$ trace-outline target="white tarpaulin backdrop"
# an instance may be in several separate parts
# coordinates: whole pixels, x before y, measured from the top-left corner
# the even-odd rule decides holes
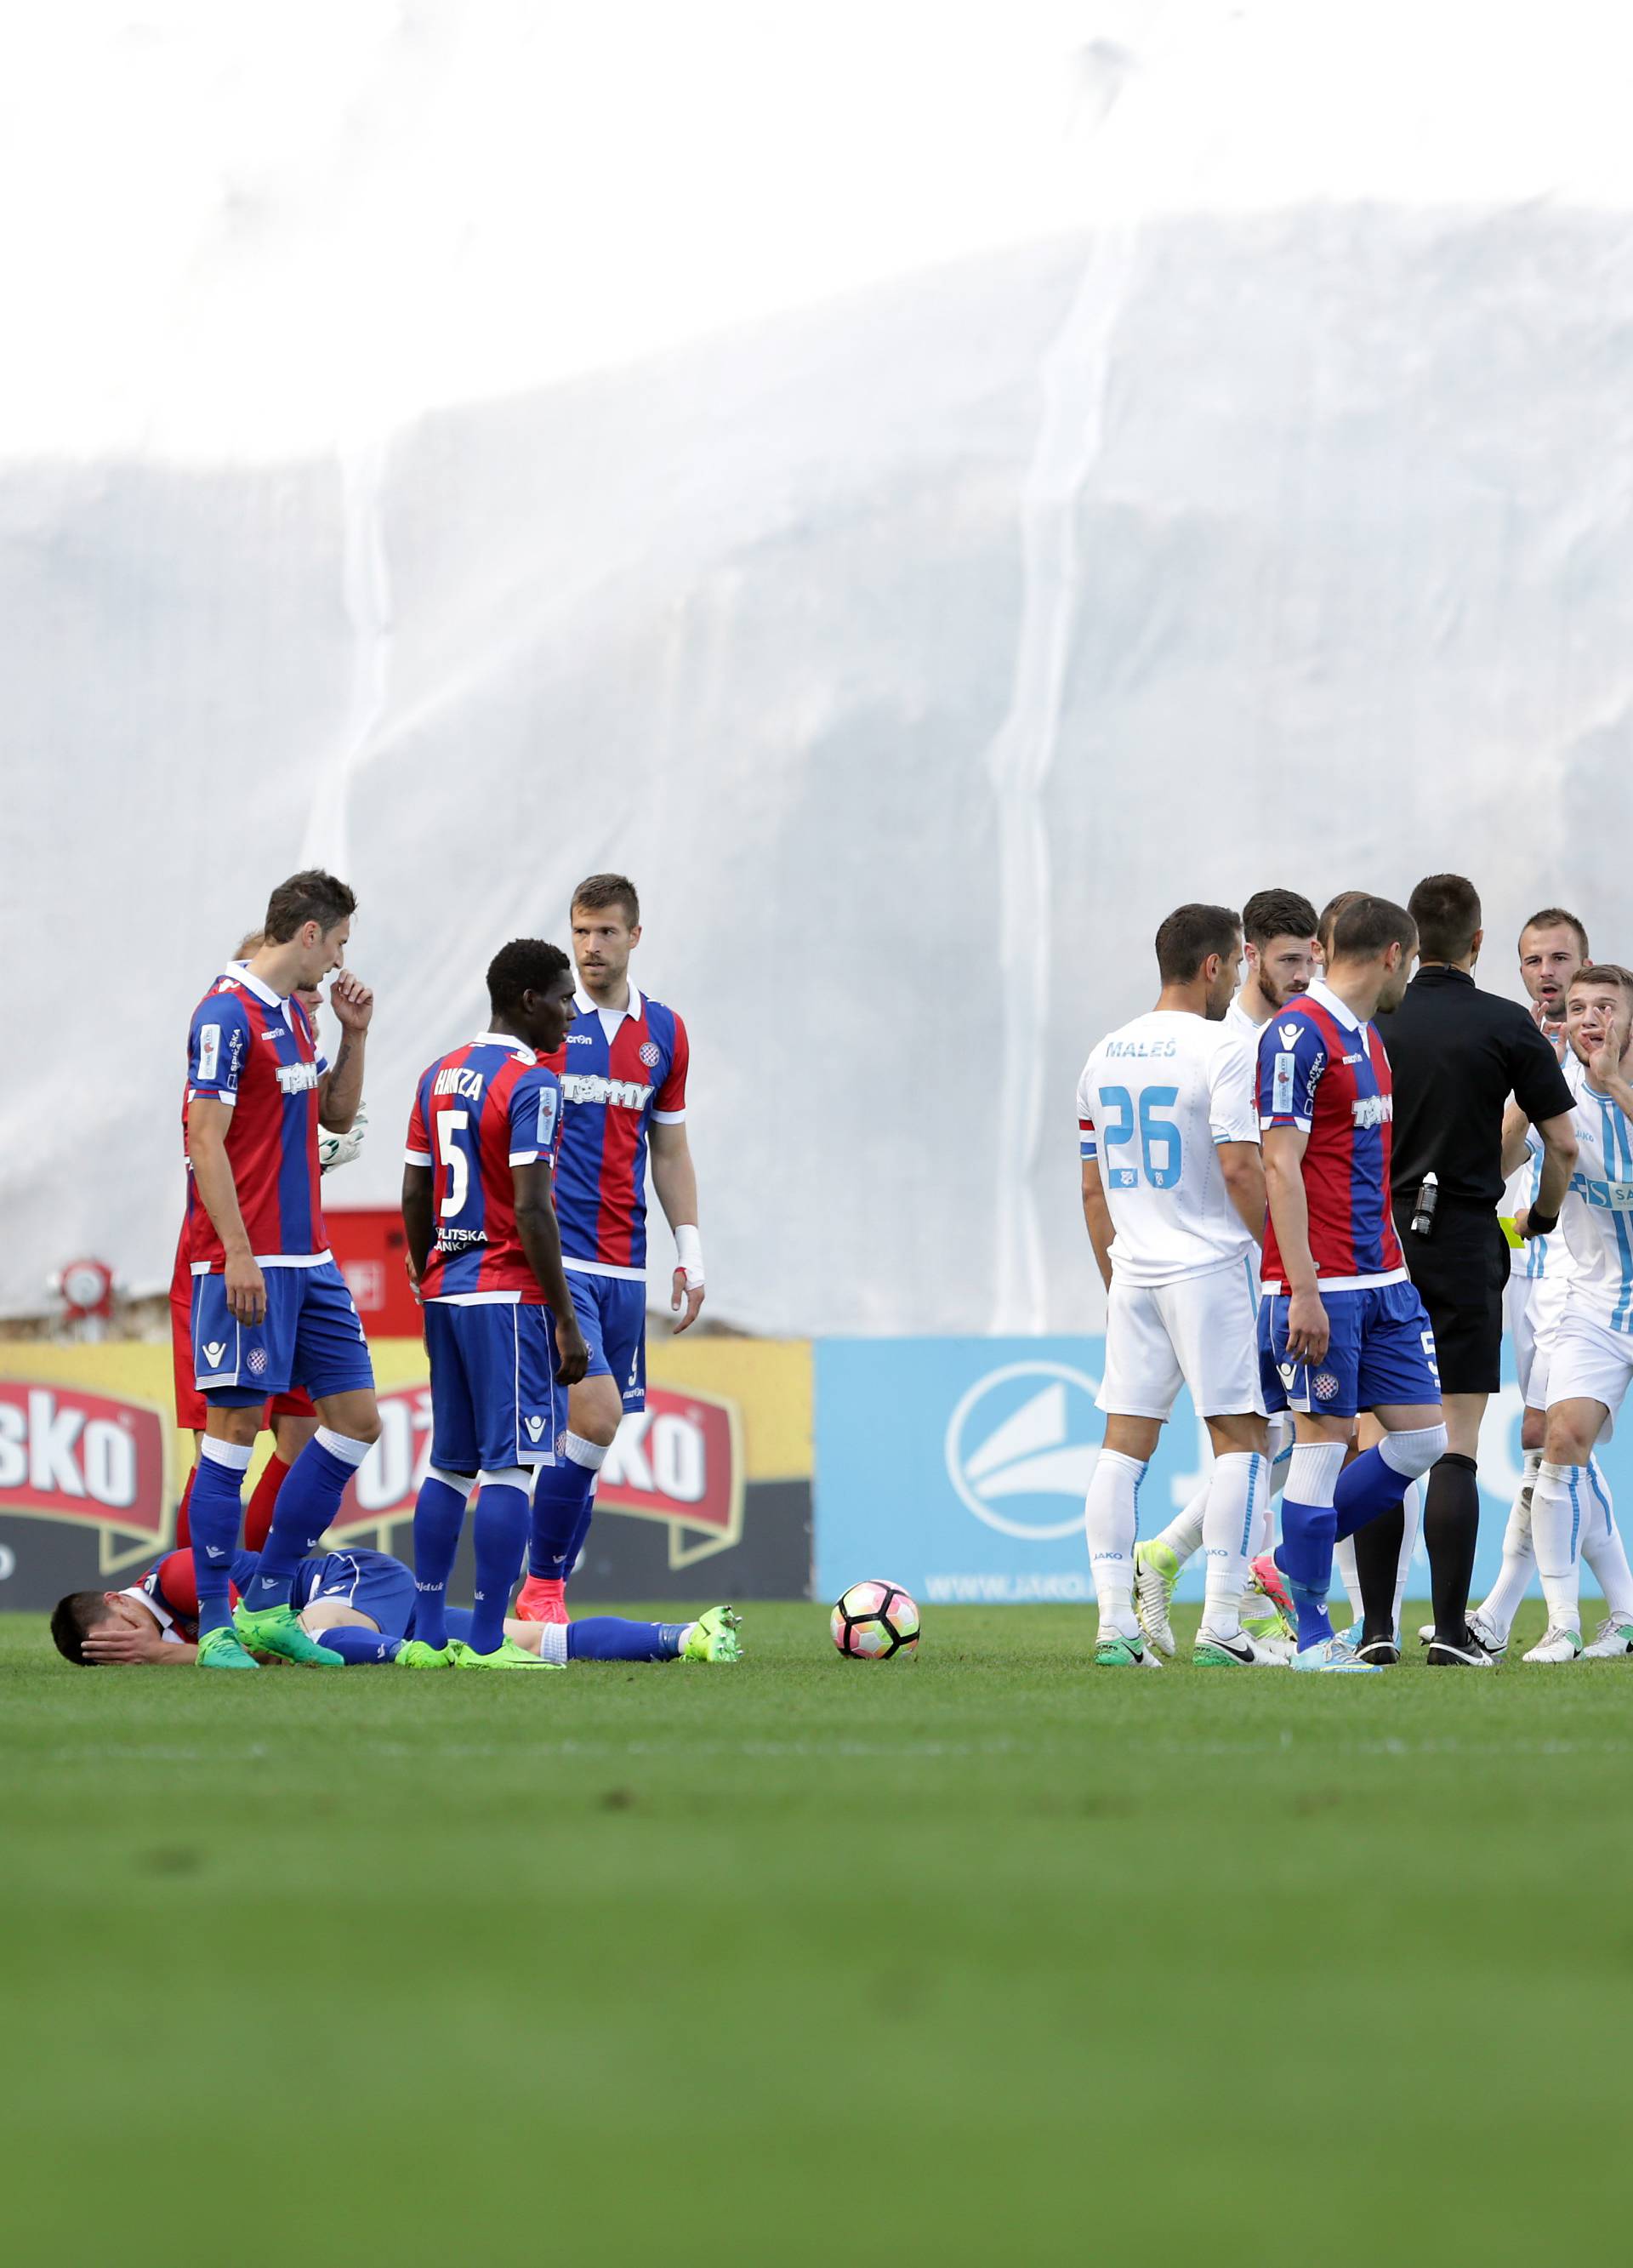
[[[10,88],[0,188],[28,182],[36,229],[5,253],[14,348],[0,381],[0,625],[6,677],[0,1308],[33,1308],[50,1268],[90,1251],[140,1289],[167,1281],[180,1203],[179,1110],[188,1013],[278,877],[319,858],[357,888],[354,963],[380,996],[367,1081],[373,1133],[334,1197],[390,1204],[415,1073],[482,1020],[482,968],[511,934],[563,935],[570,883],[607,865],[636,877],[648,913],[636,976],[686,1016],[711,1300],[721,1316],[762,1331],[1070,1329],[1099,1314],[1078,1209],[1072,1089],[1089,1043],[1151,997],[1151,933],[1175,902],[1363,884],[1404,896],[1420,873],[1452,865],[1477,880],[1493,931],[1486,981],[1512,986],[1513,930],[1540,899],[1580,906],[1599,951],[1633,960],[1626,873],[1633,773],[1633,176],[1607,11],[1446,9],[918,7],[832,11],[776,41],[769,11],[361,7],[263,24],[224,8],[106,9],[97,35],[41,28],[39,79]]]

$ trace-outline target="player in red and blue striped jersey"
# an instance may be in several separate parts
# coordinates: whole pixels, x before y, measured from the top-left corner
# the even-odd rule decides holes
[[[570,1391],[563,1454],[535,1483],[528,1579],[517,1602],[519,1614],[544,1620],[566,1621],[563,1589],[589,1529],[596,1477],[624,1416],[645,1407],[646,1183],[649,1154],[653,1186],[674,1234],[677,1254],[670,1302],[679,1332],[694,1323],[705,1297],[696,1187],[685,1124],[688,1043],[684,1025],[673,1010],[642,994],[629,978],[629,961],[641,936],[638,898],[626,876],[602,873],[587,878],[574,893],[570,917],[579,980],[574,1020],[555,1064],[563,1077],[563,1125],[555,1195],[569,1284],[590,1351],[587,1373]]]
[[[1416,926],[1408,912],[1389,902],[1357,894],[1338,916],[1326,977],[1273,1016],[1259,1041],[1259,1100],[1269,1222],[1263,1250],[1260,1372],[1269,1410],[1293,1409],[1296,1442],[1283,1502],[1283,1540],[1272,1557],[1298,1609],[1299,1669],[1374,1671],[1333,1633],[1326,1609],[1335,1542],[1401,1502],[1407,1483],[1424,1474],[1447,1446],[1431,1327],[1408,1273],[1390,1211],[1392,1089],[1387,1056],[1372,1018],[1400,1003],[1416,953]],[[1342,1469],[1356,1415],[1370,1409],[1387,1430],[1382,1441]]]
[[[457,1667],[539,1667],[539,1658],[505,1638],[503,1619],[526,1550],[531,1484],[536,1469],[555,1462],[559,1392],[582,1378],[589,1355],[565,1280],[550,1184],[561,1122],[561,1083],[541,1057],[560,1048],[573,1015],[571,967],[560,948],[533,939],[504,946],[489,968],[489,1028],[432,1064],[418,1081],[405,1155],[402,1206],[408,1248],[423,1306],[433,1405],[430,1467],[416,1504],[415,1540],[418,1636],[439,1655],[446,1649],[445,1594],[472,1487],[480,1489],[474,1521],[475,1611],[469,1638],[452,1645]]]
[[[200,1607],[200,1666],[246,1669],[257,1666],[233,1628],[261,1651],[305,1663],[334,1660],[303,1630],[289,1602],[295,1569],[310,1537],[322,1533],[380,1428],[368,1349],[352,1297],[329,1251],[319,1200],[318,1127],[346,1132],[358,1110],[372,993],[343,968],[330,988],[330,1005],[342,1030],[333,1066],[318,1056],[311,1024],[295,996],[341,967],[356,902],[348,886],[320,870],[295,874],[273,892],[258,948],[224,973],[193,1014],[184,1121],[189,1176],[187,1228],[195,1381],[208,1410],[189,1507]],[[311,1392],[320,1423],[282,1488],[249,1597],[232,1613],[229,1571],[240,1529],[242,1486],[265,1401],[300,1384]]]

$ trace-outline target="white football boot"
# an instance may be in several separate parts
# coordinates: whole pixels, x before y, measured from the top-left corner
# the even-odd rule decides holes
[[[1550,1625],[1541,1641],[1525,1653],[1522,1658],[1526,1663],[1556,1665],[1573,1663],[1580,1658],[1584,1650],[1579,1631],[1557,1625]]]
[[[1607,1616],[1602,1623],[1594,1641],[1582,1648],[1582,1659],[1615,1659],[1633,1658],[1633,1618]]]

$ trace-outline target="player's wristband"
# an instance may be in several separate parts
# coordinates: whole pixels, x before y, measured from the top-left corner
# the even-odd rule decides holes
[[[673,1231],[678,1263],[684,1273],[687,1288],[690,1290],[701,1289],[704,1283],[704,1263],[700,1233],[695,1225],[683,1223]]]
[[[1527,1213],[1526,1233],[1528,1238],[1549,1234],[1557,1227],[1559,1214],[1545,1214],[1534,1205]]]

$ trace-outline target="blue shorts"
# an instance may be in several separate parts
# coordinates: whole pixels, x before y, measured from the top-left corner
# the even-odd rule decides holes
[[[298,1610],[322,1599],[347,1605],[370,1618],[387,1638],[403,1638],[411,1631],[416,1601],[416,1582],[411,1570],[398,1559],[374,1550],[338,1550],[300,1563],[291,1600]]]
[[[570,1268],[565,1272],[573,1304],[589,1350],[586,1376],[609,1375],[619,1383],[624,1410],[639,1411],[645,1408],[645,1356],[646,1287],[644,1280],[587,1275]]]
[[[1424,1406],[1440,1403],[1441,1391],[1432,1329],[1418,1292],[1409,1280],[1377,1287],[1320,1293],[1330,1327],[1329,1346],[1322,1361],[1313,1366],[1290,1359],[1287,1351],[1288,1295],[1264,1295],[1259,1309],[1260,1370],[1267,1410],[1272,1414],[1284,1410],[1342,1418],[1380,1406]]]
[[[425,1335],[431,1381],[432,1465],[460,1476],[555,1462],[557,1435],[565,1430],[566,1389],[557,1385],[554,1340],[548,1311],[541,1305],[508,1301],[470,1304],[432,1299],[424,1303]]]
[[[195,1274],[192,1278],[190,1327],[196,1387],[212,1407],[244,1407],[304,1386],[315,1398],[374,1387],[374,1378],[366,1340],[352,1295],[336,1263],[329,1258],[313,1267],[268,1267],[263,1270],[268,1307],[260,1325],[239,1323],[228,1310],[223,1274]]]

